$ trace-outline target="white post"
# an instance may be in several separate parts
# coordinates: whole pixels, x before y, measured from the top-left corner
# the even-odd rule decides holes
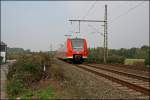
[[[44,69],[43,69],[45,73],[46,69],[45,64],[44,65]]]

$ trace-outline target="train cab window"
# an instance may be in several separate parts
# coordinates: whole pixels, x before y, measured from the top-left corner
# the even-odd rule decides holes
[[[84,39],[71,39],[73,49],[79,51],[79,50],[83,50],[84,46]]]

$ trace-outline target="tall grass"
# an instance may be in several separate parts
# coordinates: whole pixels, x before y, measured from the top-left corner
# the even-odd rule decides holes
[[[127,65],[144,65],[145,59],[125,59],[124,64]]]

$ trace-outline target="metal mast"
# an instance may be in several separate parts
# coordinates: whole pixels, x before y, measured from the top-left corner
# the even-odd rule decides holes
[[[107,31],[107,5],[105,5],[105,11],[104,20],[68,20],[72,23],[74,21],[75,22],[79,22],[79,32],[77,33],[80,33],[80,22],[103,22],[104,24],[104,49],[103,47],[104,53],[104,63],[108,62],[107,61],[108,51],[108,44]]]
[[[108,39],[107,26],[107,5],[105,5],[105,12],[104,21],[105,19],[104,26],[104,63],[108,62],[107,61],[108,53]]]

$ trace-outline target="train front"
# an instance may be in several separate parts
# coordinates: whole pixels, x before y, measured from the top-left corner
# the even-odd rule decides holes
[[[85,39],[79,38],[71,38],[73,39],[68,39],[67,42],[67,50],[68,48],[67,53],[67,57],[72,59],[75,63],[76,62],[82,63],[86,58],[87,60],[88,53],[87,44]]]

